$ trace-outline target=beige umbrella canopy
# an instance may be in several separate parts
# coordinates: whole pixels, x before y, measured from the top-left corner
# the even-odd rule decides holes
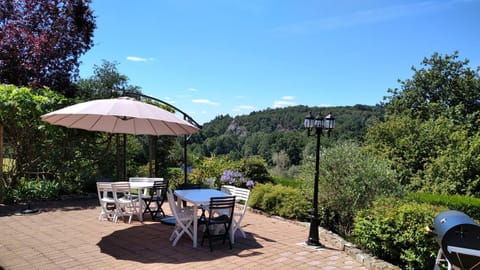
[[[174,114],[153,105],[142,102],[126,97],[94,100],[69,106],[59,110],[51,112],[41,116],[42,120],[54,125],[64,126],[70,128],[74,128],[112,133],[118,133],[138,135],[183,135],[196,133],[201,129],[180,118]]]
[[[69,106],[59,110],[51,112],[41,116],[42,120],[54,125],[64,126],[70,128],[75,128],[93,131],[98,131],[112,133],[123,134],[123,160],[122,169],[118,168],[117,179],[123,179],[127,176],[125,159],[126,153],[126,134],[141,135],[189,135],[200,131],[200,128],[184,120],[179,118],[174,114],[153,105],[138,101],[128,97],[122,97],[118,98],[93,100]],[[186,169],[186,151],[185,149],[184,165]],[[185,171],[185,179],[187,178]]]

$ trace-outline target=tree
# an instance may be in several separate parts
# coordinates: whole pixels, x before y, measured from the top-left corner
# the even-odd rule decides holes
[[[7,176],[1,185],[5,187],[14,186],[19,177],[24,176],[32,172],[39,172],[43,170],[43,161],[51,152],[46,143],[48,139],[45,130],[45,123],[40,120],[41,115],[50,111],[60,104],[65,102],[63,97],[46,88],[35,90],[35,91],[28,88],[18,88],[12,85],[0,85],[0,124],[4,129],[4,133],[6,158],[10,161],[6,174]]]
[[[358,210],[368,208],[377,197],[382,196],[394,196],[402,194],[402,189],[395,176],[395,172],[390,167],[387,161],[369,153],[356,143],[352,141],[341,141],[328,148],[322,148],[320,153],[321,155],[319,162],[319,203],[322,207],[323,213],[321,213],[323,225],[343,235],[349,235],[354,217]],[[314,183],[313,179],[315,170],[314,165],[315,155],[308,155],[304,161],[300,178],[304,181],[306,189],[312,192]],[[309,196],[313,196],[310,192]]]
[[[397,115],[401,114],[425,120],[442,116],[453,119],[460,122],[474,124],[478,119],[478,115],[480,111],[480,79],[479,75],[480,67],[475,70],[468,67],[469,59],[458,60],[458,52],[455,52],[451,55],[443,56],[435,52],[430,58],[424,58],[421,64],[425,67],[419,69],[412,67],[414,74],[412,78],[404,81],[399,80],[401,87],[401,91],[397,89],[389,89],[390,97],[386,97],[387,102],[386,107],[386,115]]]
[[[476,168],[480,166],[480,160],[475,157],[479,150],[478,144],[480,113],[480,84],[479,67],[476,71],[468,67],[469,60],[458,61],[458,51],[451,55],[442,56],[436,53],[422,61],[423,69],[411,68],[415,72],[411,80],[400,81],[402,90],[394,89],[388,90],[393,96],[387,97],[385,122],[379,122],[368,129],[367,136],[368,149],[389,160],[392,166],[398,173],[400,182],[414,191],[420,190],[434,192],[476,195],[480,194],[480,179]]]
[[[19,86],[28,86],[35,88],[46,86],[69,97],[73,95],[72,80],[78,76],[79,57],[93,46],[93,32],[95,28],[94,16],[88,5],[91,0],[3,0],[0,4],[0,60],[0,83],[13,84]]]
[[[88,78],[82,78],[78,80],[77,85],[78,90],[77,97],[87,100],[93,99],[110,98],[119,94],[123,91],[134,93],[140,93],[140,87],[131,85],[128,83],[129,79],[127,76],[120,73],[119,72],[117,67],[118,63],[105,60],[102,60],[102,64],[99,66],[94,64],[94,75]]]

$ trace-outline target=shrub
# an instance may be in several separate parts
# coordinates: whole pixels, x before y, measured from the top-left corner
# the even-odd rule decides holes
[[[257,183],[269,183],[273,182],[273,179],[268,172],[264,160],[260,158],[251,157],[249,158],[245,158],[240,161],[241,162],[241,166],[239,170],[241,172],[245,175],[245,177],[254,181]]]
[[[249,204],[250,206],[264,211],[270,214],[293,219],[304,220],[309,216],[310,203],[308,202],[300,189],[267,183],[268,184],[258,184],[252,190],[250,197]]]
[[[395,172],[390,169],[390,165],[384,160],[380,160],[371,154],[365,151],[354,142],[342,142],[321,151],[319,181],[319,205],[323,207],[321,218],[325,220],[320,222],[328,227],[327,228],[343,236],[348,236],[351,232],[354,217],[358,210],[368,208],[376,197],[381,196],[394,196],[401,195],[402,189],[398,182],[396,181]],[[311,156],[307,156],[301,177],[306,186],[307,190],[313,190],[314,166],[314,161]]]
[[[437,252],[439,248],[435,238],[427,234],[426,227],[432,224],[435,216],[445,209],[441,207],[413,202],[403,201],[392,198],[382,198],[376,200],[372,208],[359,211],[355,219],[353,233],[353,241],[374,255],[380,258],[399,266],[403,269],[432,269],[434,265]]]
[[[165,177],[165,179],[167,179],[169,183],[169,187],[171,188],[175,188],[180,184],[184,182],[184,173],[182,169],[181,168],[171,167],[173,168],[168,168],[167,173],[167,174]]]
[[[246,158],[239,160],[230,160],[225,156],[215,157],[204,158],[198,166],[191,172],[189,180],[193,183],[202,183],[213,188],[217,188],[226,183],[221,180],[225,172],[229,171],[242,174],[246,183],[249,179],[257,183],[264,183],[273,181],[266,168],[263,160],[258,158],[252,157]]]
[[[288,186],[296,188],[301,188],[303,184],[303,182],[295,179],[285,178],[274,177],[273,180],[275,184],[279,184],[281,185]]]
[[[18,183],[17,187],[7,189],[6,194],[6,203],[12,203],[25,202],[39,200],[50,200],[59,198],[61,188],[59,182],[40,179],[29,180],[22,178]]]
[[[433,205],[444,206],[450,209],[457,210],[463,212],[469,216],[473,219],[480,220],[480,199],[472,197],[459,195],[428,194],[426,193],[409,193],[408,197],[409,199],[419,203],[428,203]]]

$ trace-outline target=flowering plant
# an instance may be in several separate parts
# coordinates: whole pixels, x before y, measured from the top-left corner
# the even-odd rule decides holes
[[[225,170],[222,175],[220,179],[221,182],[240,187],[242,186],[253,187],[254,185],[254,181],[252,180],[247,180],[241,172],[229,170]]]
[[[245,179],[242,173],[236,171],[226,170],[225,170],[222,175],[221,177],[221,181],[232,185],[239,184],[241,184],[245,182]]]

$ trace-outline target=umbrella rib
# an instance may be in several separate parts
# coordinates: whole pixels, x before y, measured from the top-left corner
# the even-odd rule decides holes
[[[136,122],[132,120],[133,130],[134,134],[137,135]]]
[[[154,124],[153,124],[151,119],[148,119],[148,123],[151,125],[152,129],[153,130],[154,130],[156,134],[159,134],[159,132],[156,128]],[[170,126],[166,123],[168,122],[165,122],[163,123],[166,127],[171,133],[173,135],[175,134],[174,130],[170,128]]]
[[[71,127],[76,125],[76,124],[90,115],[86,114],[74,121],[66,127]],[[87,128],[81,128],[87,130],[89,129],[96,124],[99,120],[98,116],[96,120],[91,126]],[[65,117],[60,120],[62,120],[68,117]],[[73,115],[75,114],[70,114],[70,116]]]
[[[93,127],[100,121],[101,117],[97,116],[96,119],[92,125],[90,125],[89,129],[91,129]],[[88,115],[84,116],[87,117],[87,116]]]
[[[106,131],[110,133],[115,133],[114,131],[116,126],[117,126],[118,121],[121,120],[119,117],[115,117],[114,124],[113,123],[112,128],[110,131]]]
[[[176,123],[176,126],[183,130],[187,135],[189,133],[188,130],[187,130],[182,126]]]

